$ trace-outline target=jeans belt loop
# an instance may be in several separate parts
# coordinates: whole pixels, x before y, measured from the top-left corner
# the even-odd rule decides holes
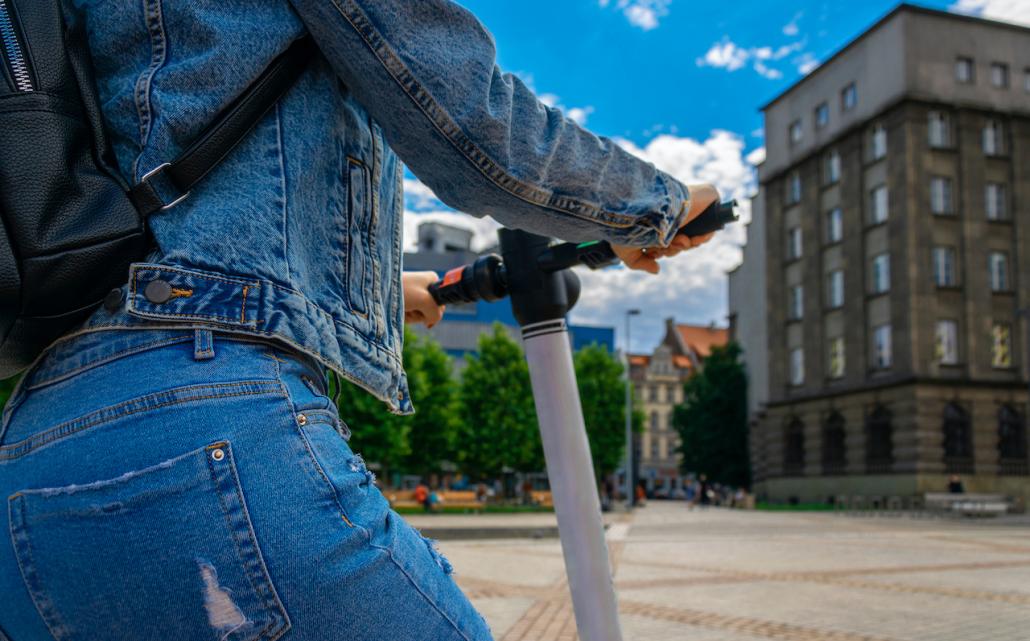
[[[194,345],[194,359],[198,361],[209,360],[214,358],[215,354],[213,338],[213,332],[209,329],[199,328],[195,330]]]

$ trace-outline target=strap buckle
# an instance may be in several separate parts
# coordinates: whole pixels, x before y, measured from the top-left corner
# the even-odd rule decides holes
[[[155,195],[159,196],[158,191],[153,186],[149,184],[150,179],[163,174],[164,170],[171,166],[171,163],[165,162],[151,170],[142,177],[138,184],[147,184]],[[191,195],[191,190],[179,196],[169,203],[163,205],[156,211],[166,211],[176,206],[185,200]],[[166,181],[171,183],[172,181]]]

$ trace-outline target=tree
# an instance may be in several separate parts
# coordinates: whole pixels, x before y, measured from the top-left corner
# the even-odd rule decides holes
[[[624,366],[602,346],[594,344],[583,348],[576,352],[574,359],[579,391],[595,472],[599,480],[611,473],[624,462],[626,441],[625,428],[625,382],[623,378]],[[637,429],[643,425],[643,415],[637,410],[633,421]]]
[[[521,348],[504,330],[500,324],[495,324],[493,333],[480,335],[478,356],[471,357],[463,375],[460,394],[462,414],[460,466],[473,478],[497,477],[505,467],[520,471],[538,471],[543,469],[543,456],[528,370]]]
[[[746,394],[747,380],[743,364],[739,360],[741,349],[735,342],[726,346],[713,348],[712,354],[704,360],[703,369],[691,377],[684,385],[684,402],[674,410],[674,425],[681,438],[682,467],[685,472],[704,473],[713,481],[737,487],[749,487],[751,479],[748,445],[748,431]]]
[[[350,444],[355,452],[360,454],[371,465],[378,464],[380,475],[385,477],[387,470],[396,470],[409,453],[408,434],[409,425],[400,417],[390,413],[385,404],[365,390],[348,381],[343,380],[339,391],[338,406],[341,418],[351,430]]]
[[[416,410],[414,416],[405,418],[404,422],[409,424],[408,434],[409,452],[404,462],[405,470],[425,476],[441,471],[441,461],[456,462],[456,444],[461,423],[458,384],[454,377],[451,359],[435,340],[429,337],[418,339],[413,334],[405,338],[404,361],[408,374],[411,397]]]

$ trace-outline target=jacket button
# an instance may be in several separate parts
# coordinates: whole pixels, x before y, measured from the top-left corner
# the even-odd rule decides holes
[[[152,303],[157,304],[161,304],[168,301],[172,296],[172,287],[167,281],[161,280],[153,280],[146,287],[144,293],[145,298]]]
[[[114,288],[104,297],[103,305],[108,311],[115,312],[120,309],[124,300],[124,292],[122,288]]]

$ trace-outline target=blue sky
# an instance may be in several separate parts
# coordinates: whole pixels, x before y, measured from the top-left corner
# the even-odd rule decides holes
[[[759,158],[763,144],[761,106],[794,83],[897,5],[894,1],[741,0],[716,2],[692,0],[459,0],[461,4],[476,14],[496,37],[500,67],[522,77],[548,103],[558,107],[596,133],[616,138],[627,148],[686,182],[713,181],[725,195],[742,198],[755,190],[753,168],[748,161]],[[668,263],[658,278],[617,269],[585,274],[584,298],[572,318],[577,322],[605,325],[632,306],[646,310],[633,332],[632,350],[650,349],[661,339],[662,319],[674,315],[680,322],[726,323],[726,271],[739,261],[739,246],[744,240],[743,229],[729,230],[714,243]],[[415,224],[430,217],[475,228],[480,247],[494,236],[492,223],[447,212],[418,181],[408,180],[407,236],[413,242]],[[926,0],[920,5],[1030,23],[1030,0]]]

